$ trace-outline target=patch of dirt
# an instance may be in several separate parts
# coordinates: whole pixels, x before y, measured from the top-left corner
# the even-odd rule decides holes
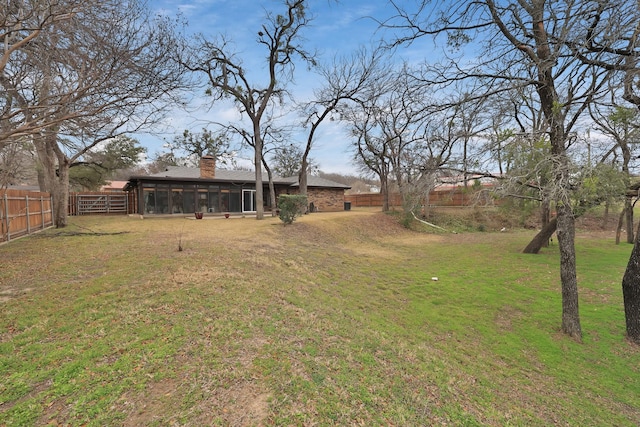
[[[394,216],[379,212],[367,212],[361,213],[351,211],[347,214],[313,214],[305,216],[301,220],[286,228],[286,234],[291,236],[298,241],[305,241],[312,245],[320,245],[328,243],[345,243],[375,241],[382,241],[390,237],[399,238],[410,235],[416,236],[411,231],[403,227]]]
[[[166,414],[165,412],[168,406],[167,402],[178,388],[178,384],[175,379],[167,378],[162,381],[151,384],[143,394],[136,396],[123,396],[122,402],[130,416],[123,423],[123,427],[134,427],[148,425],[161,420]]]
[[[259,349],[269,343],[264,337],[254,337],[242,341],[242,351],[237,355],[222,358],[215,370],[208,370],[204,361],[194,362],[193,357],[185,347],[185,355],[179,355],[177,362],[183,366],[191,366],[194,370],[189,369],[173,378],[168,378],[148,384],[143,392],[128,391],[119,399],[118,411],[128,415],[122,426],[133,427],[149,425],[222,426],[263,426],[270,413],[269,405],[271,396],[258,378],[242,374],[250,370]]]
[[[523,316],[522,312],[510,306],[503,306],[500,311],[496,313],[494,320],[500,331],[507,332],[511,331],[513,328],[513,322],[522,318]]]
[[[0,290],[0,303],[6,302],[12,299],[26,294],[32,291],[34,288],[27,287],[18,289],[18,288],[9,287],[4,289]]]
[[[75,231],[57,231],[52,233],[42,234],[38,234],[34,235],[34,238],[47,238],[64,237],[87,236],[107,236],[127,234],[131,232],[127,231],[115,232],[97,232]]]
[[[203,415],[193,420],[193,426],[216,425],[215,422],[223,421],[224,425],[241,427],[248,426],[262,426],[269,415],[269,406],[270,394],[266,393],[255,381],[242,381],[226,389],[219,389],[214,390],[209,398],[201,402],[198,406]],[[216,417],[214,420],[211,415]]]
[[[380,212],[370,216],[362,216],[354,218],[349,225],[349,230],[358,236],[376,239],[385,238],[391,236],[400,236],[412,233],[408,230],[398,223],[397,219],[392,216]]]

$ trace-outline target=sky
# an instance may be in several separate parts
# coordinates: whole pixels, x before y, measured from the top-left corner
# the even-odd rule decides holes
[[[150,0],[149,5],[154,12],[169,16],[175,16],[179,13],[187,20],[187,33],[201,33],[211,40],[220,35],[232,41],[246,68],[255,67],[259,72],[266,54],[256,41],[258,32],[265,18],[266,9],[275,13],[285,12],[281,0],[187,0],[183,1],[159,0]],[[393,14],[393,8],[384,0],[311,0],[309,11],[313,18],[309,26],[303,30],[304,46],[308,51],[318,50],[320,61],[329,61],[336,55],[349,55],[364,45],[368,47],[384,36],[378,24],[372,17],[383,19]],[[196,92],[190,104],[190,112],[176,110],[166,119],[163,133],[154,135],[148,134],[137,136],[141,143],[147,147],[149,156],[163,150],[162,145],[186,129],[197,133],[204,127],[214,130],[214,126],[206,126],[211,121],[222,122],[237,121],[241,116],[231,103],[211,105],[210,100]],[[320,127],[310,155],[324,172],[358,175],[358,171],[352,161],[349,138],[346,128],[338,123],[326,121]],[[319,85],[317,77],[303,66],[298,66],[295,72],[295,85],[290,88],[294,97],[299,100],[308,99]],[[305,134],[292,134],[293,143],[302,145],[306,138]],[[239,163],[248,166],[252,163],[252,154],[248,151],[239,156],[246,158]],[[412,52],[405,50],[404,55],[422,55],[422,52]]]

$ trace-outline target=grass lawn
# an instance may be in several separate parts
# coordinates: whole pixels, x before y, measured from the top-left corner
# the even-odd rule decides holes
[[[615,245],[613,233],[577,233],[577,249],[583,343],[577,343],[559,333],[561,309],[557,245],[545,249],[538,256],[520,253],[535,231],[435,234],[405,230],[385,214],[356,209],[347,212],[311,214],[286,227],[275,217],[259,221],[249,218],[191,220],[186,218],[74,217],[66,229],[50,230],[0,246],[0,426],[58,425],[83,426],[291,426],[361,425],[366,426],[482,425],[499,426],[638,426],[640,422],[640,349],[626,341],[620,283],[632,245]]]

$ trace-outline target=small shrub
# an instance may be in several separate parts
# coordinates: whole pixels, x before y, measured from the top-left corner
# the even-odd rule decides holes
[[[292,224],[296,217],[304,213],[307,206],[307,197],[303,195],[280,195],[278,201],[278,206],[280,210],[279,217],[285,225]]]
[[[401,224],[406,228],[410,230],[414,221],[413,215],[411,212],[403,211],[401,218]]]

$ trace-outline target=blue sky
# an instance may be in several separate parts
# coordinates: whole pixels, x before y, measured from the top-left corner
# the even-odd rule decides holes
[[[217,35],[223,34],[227,39],[232,40],[245,65],[262,66],[260,60],[265,57],[265,53],[256,42],[257,34],[264,20],[265,9],[278,13],[285,10],[280,0],[187,0],[180,2],[165,0],[150,0],[149,5],[155,12],[173,16],[180,12],[188,22],[188,33],[201,33],[213,39]],[[304,46],[310,51],[319,50],[319,59],[328,61],[336,54],[348,55],[362,46],[369,46],[384,35],[378,29],[378,24],[369,17],[386,18],[394,12],[386,0],[343,0],[339,2],[327,0],[311,0],[309,11],[313,18],[310,26],[304,29]],[[150,155],[162,149],[163,138],[170,140],[184,129],[199,131],[209,121],[236,121],[241,117],[232,105],[217,104],[211,108],[207,108],[207,99],[195,93],[192,106],[197,110],[191,113],[176,111],[167,120],[168,130],[162,135],[147,135],[138,138],[147,147]],[[351,161],[348,135],[338,123],[329,122],[321,127],[311,155],[323,171],[355,174],[356,170]],[[296,84],[292,91],[297,100],[303,100],[311,95],[313,89],[319,85],[314,75],[308,72],[304,66],[296,67]],[[293,136],[294,142],[302,143],[305,135]],[[412,52],[405,51],[409,56]]]

